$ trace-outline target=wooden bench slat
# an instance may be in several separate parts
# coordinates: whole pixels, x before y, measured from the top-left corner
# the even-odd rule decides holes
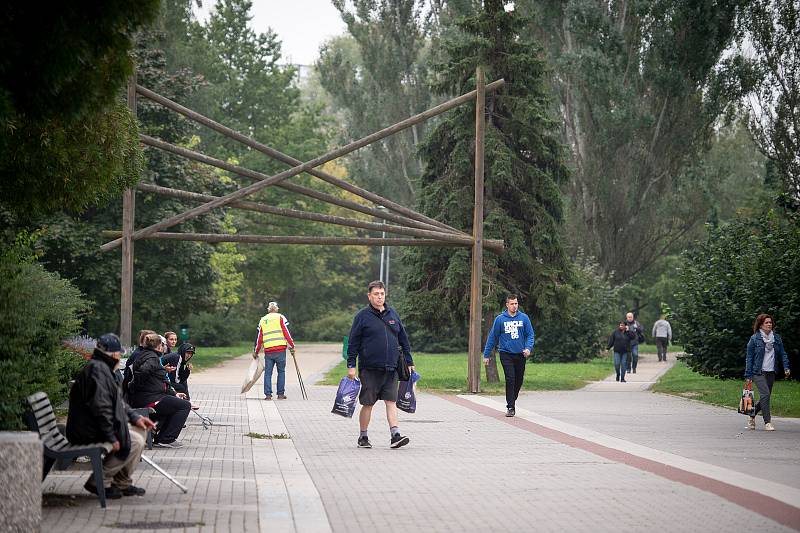
[[[40,426],[44,426],[56,422],[56,418],[54,414],[52,413],[51,413],[49,414],[41,417],[37,417],[37,424]]]
[[[51,434],[53,431],[58,432],[57,425],[55,421],[51,421],[51,422],[45,425],[39,425],[39,435],[44,436]]]

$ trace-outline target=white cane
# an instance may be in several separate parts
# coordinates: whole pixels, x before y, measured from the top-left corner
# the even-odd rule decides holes
[[[188,493],[188,488],[179,482],[167,472],[146,456],[143,453],[140,458],[146,462],[178,487],[184,492],[182,493]]]

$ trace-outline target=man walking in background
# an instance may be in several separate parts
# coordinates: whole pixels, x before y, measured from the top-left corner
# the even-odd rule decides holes
[[[368,436],[368,429],[374,404],[379,400],[384,400],[391,437],[390,442],[391,448],[399,448],[409,443],[409,437],[401,435],[399,428],[396,403],[398,391],[398,377],[396,369],[399,362],[399,357],[404,357],[412,372],[414,368],[408,338],[405,330],[396,312],[385,303],[385,284],[381,281],[373,281],[368,286],[367,298],[370,304],[355,315],[349,336],[347,365],[349,378],[354,379],[357,371],[362,385],[358,400],[362,406],[359,415],[360,434],[357,442],[358,448],[372,448]]]
[[[629,331],[634,333],[630,343],[630,355],[628,363],[628,371],[635,374],[637,369],[639,353],[638,354],[639,344],[645,340],[642,326],[638,321],[634,319],[634,315],[631,311],[626,314],[626,325]]]
[[[506,417],[515,417],[515,403],[523,382],[526,362],[531,353],[534,346],[534,331],[528,316],[519,310],[517,295],[511,294],[506,297],[506,310],[497,316],[487,339],[484,351],[484,364],[488,365],[490,355],[495,346],[499,346],[499,354],[505,377],[505,387],[507,407]]]
[[[276,301],[268,302],[268,313],[259,320],[258,333],[253,355],[255,359],[263,346],[265,356],[264,385],[265,400],[272,400],[272,376],[273,368],[277,365],[277,399],[286,399],[285,388],[286,348],[294,355],[295,351],[295,346],[288,329],[288,322],[282,314],[278,313],[279,307]]]
[[[661,314],[660,319],[655,322],[652,330],[652,334],[655,339],[658,355],[658,361],[667,361],[667,347],[672,339],[672,332],[670,323],[666,319],[665,315]]]

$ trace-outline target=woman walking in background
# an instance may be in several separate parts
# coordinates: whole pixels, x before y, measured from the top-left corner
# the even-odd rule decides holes
[[[755,407],[755,413],[748,422],[748,429],[755,430],[755,416],[761,411],[765,424],[765,430],[774,431],[775,427],[771,423],[770,398],[776,374],[777,364],[782,363],[785,376],[790,377],[789,360],[780,336],[774,332],[774,321],[771,315],[765,314],[758,314],[753,327],[754,333],[749,340],[747,348],[745,378],[748,384],[755,382],[760,397]]]
[[[631,341],[635,335],[634,331],[629,331],[626,322],[620,321],[617,328],[611,334],[608,341],[608,349],[613,349],[613,361],[616,374],[616,381],[625,382],[625,374],[627,366],[627,358],[631,348]]]

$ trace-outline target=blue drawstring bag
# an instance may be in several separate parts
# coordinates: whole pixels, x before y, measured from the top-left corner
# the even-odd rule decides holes
[[[416,411],[415,383],[422,377],[414,370],[411,374],[411,378],[407,381],[400,381],[398,387],[397,408],[405,412],[412,413]]]
[[[355,412],[357,399],[361,388],[361,384],[359,378],[351,379],[346,376],[341,379],[337,392],[333,408],[331,412],[344,417],[351,418]]]

